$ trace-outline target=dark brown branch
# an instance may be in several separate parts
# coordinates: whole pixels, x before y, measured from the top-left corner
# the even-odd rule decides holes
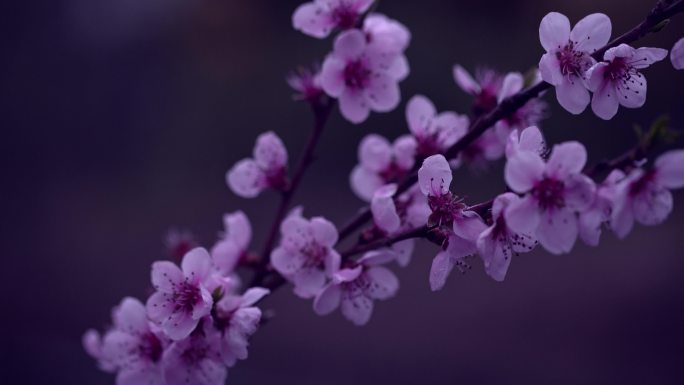
[[[349,257],[385,247],[389,247],[398,242],[409,239],[418,238],[425,238],[434,227],[429,227],[426,225],[418,228],[405,231],[394,236],[382,238],[366,244],[357,245],[341,253],[342,260],[348,259]]]

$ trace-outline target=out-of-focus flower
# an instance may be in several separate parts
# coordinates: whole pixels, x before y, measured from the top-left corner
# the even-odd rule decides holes
[[[374,0],[316,0],[302,4],[298,7],[293,14],[292,19],[293,27],[298,30],[310,36],[317,38],[325,38],[335,29],[349,29],[354,27],[363,13],[367,11],[372,4]]]
[[[312,69],[301,67],[296,71],[289,74],[286,79],[288,84],[296,93],[294,97],[297,100],[309,101],[311,104],[319,101],[322,95],[324,95],[320,82],[320,68],[317,66]]]
[[[428,98],[422,95],[416,95],[409,100],[406,109],[406,117],[409,128],[416,140],[417,144],[416,155],[423,158],[439,153],[443,152],[465,135],[469,125],[469,121],[468,117],[450,111],[446,111],[438,114],[434,105]]]
[[[595,197],[591,206],[579,214],[579,237],[587,244],[596,247],[599,243],[603,225],[609,221],[616,198],[617,185],[625,176],[624,172],[620,170],[613,170],[601,184],[597,186]]]
[[[224,215],[223,219],[225,231],[221,239],[215,244],[211,250],[211,254],[214,264],[221,273],[225,275],[232,273],[242,258],[244,257],[251,240],[252,230],[249,220],[245,214],[241,211],[236,212]]]
[[[497,98],[503,79],[501,75],[494,71],[486,69],[480,69],[476,72],[476,76],[474,79],[469,72],[461,66],[457,64],[453,68],[453,77],[458,86],[464,91],[474,96],[475,100],[473,106],[473,115],[478,116],[491,110],[497,106]]]
[[[396,276],[388,269],[380,265],[389,262],[391,258],[384,254],[376,252],[368,252],[356,262],[350,262],[348,266],[333,273],[332,280],[315,298],[313,307],[315,312],[320,315],[326,315],[341,307],[342,315],[357,326],[365,325],[370,319],[373,308],[374,300],[384,300],[393,297],[399,289],[399,282]]]
[[[586,72],[596,61],[589,55],[609,42],[611,31],[611,22],[607,15],[597,13],[589,15],[580,20],[571,31],[569,19],[564,15],[556,12],[551,12],[542,19],[539,29],[540,42],[546,51],[539,63],[539,69],[543,80],[555,86],[557,99],[560,105],[572,114],[580,114],[590,102],[590,96],[585,84]]]
[[[619,238],[624,238],[631,230],[635,221],[644,225],[651,226],[662,223],[668,216],[673,206],[673,199],[670,190],[684,187],[684,150],[673,150],[662,155],[655,161],[654,168],[647,170],[636,168],[629,173],[627,177],[618,183],[610,224],[612,229]]]
[[[626,44],[620,44],[619,46],[608,49],[604,55],[604,62],[596,63],[587,73],[587,86],[594,93],[591,105],[595,114],[601,118],[607,120],[611,119],[617,112],[619,105],[629,108],[638,108],[644,105],[646,99],[647,83],[645,78],[639,70],[645,69],[652,64],[665,58],[668,51],[664,49],[643,47],[636,49]]]
[[[264,189],[269,188],[280,190],[284,190],[287,186],[287,166],[288,156],[286,148],[278,136],[274,133],[269,131],[260,135],[257,139],[253,153],[253,158],[246,158],[239,161],[229,170],[226,176],[227,184],[235,194],[244,198],[253,198],[259,195]]]
[[[546,144],[541,131],[537,126],[530,126],[522,130],[514,130],[509,136],[506,146],[506,157],[511,158],[521,151],[530,151],[541,156],[547,151]]]
[[[670,54],[670,58],[674,68],[679,70],[684,69],[684,37],[676,42],[672,48]]]

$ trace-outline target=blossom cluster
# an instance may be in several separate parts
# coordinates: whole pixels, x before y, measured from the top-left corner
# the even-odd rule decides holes
[[[294,29],[319,40],[335,34],[332,50],[318,67],[301,70],[286,79],[300,100],[312,105],[317,125],[296,169],[290,170],[288,148],[274,131],[259,134],[251,156],[235,163],[226,174],[226,184],[235,195],[252,200],[268,190],[280,195],[281,203],[261,254],[251,252],[252,225],[242,210],[223,215],[224,231],[207,251],[186,232],[172,232],[166,241],[172,261],[154,261],[151,271],[152,294],[144,302],[128,296],[112,310],[112,323],[102,333],[90,329],[83,337],[84,348],[104,371],[115,373],[118,385],[216,385],[225,383],[229,368],[247,357],[249,339],[260,327],[263,313],[256,303],[286,282],[297,297],[311,301],[313,313],[324,316],[337,310],[354,325],[368,324],[377,301],[390,299],[398,293],[400,283],[392,268],[409,266],[418,238],[438,245],[427,280],[433,291],[442,289],[454,268],[463,272],[471,268],[471,257],[479,255],[487,275],[497,281],[504,281],[513,257],[540,247],[552,254],[570,253],[578,239],[597,247],[605,228],[624,239],[637,223],[649,226],[663,223],[673,209],[672,189],[684,188],[684,150],[669,150],[648,164],[646,144],[640,143],[640,151],[625,161],[611,163],[605,178],[587,167],[588,154],[581,142],[569,141],[549,146],[539,125],[548,115],[547,103],[541,99],[544,90],[553,86],[560,105],[573,114],[580,114],[590,103],[596,115],[608,121],[623,107],[640,108],[646,101],[646,80],[641,70],[667,57],[667,50],[623,44],[608,46],[612,24],[605,14],[591,14],[572,27],[566,16],[552,11],[542,19],[538,36],[546,52],[530,75],[481,69],[474,76],[457,63],[452,70],[455,83],[474,99],[469,111],[439,110],[428,96],[417,94],[408,99],[404,110],[407,129],[393,141],[372,132],[364,137],[357,148],[358,163],[347,178],[352,192],[368,205],[351,225],[339,227],[323,216],[305,216],[303,206],[292,207],[291,199],[313,154],[318,138],[333,106],[338,105],[342,116],[353,124],[363,123],[372,112],[388,112],[397,108],[402,98],[398,84],[410,74],[406,52],[412,35],[399,21],[373,11],[373,0],[313,0],[298,7],[291,18]],[[464,164],[481,171],[491,162],[505,157],[504,178],[507,190],[488,201],[470,204],[453,192],[454,171]],[[671,49],[670,60],[676,69],[684,68],[684,38]],[[246,270],[252,282],[243,286]],[[349,242],[350,235],[358,233],[357,241]]]

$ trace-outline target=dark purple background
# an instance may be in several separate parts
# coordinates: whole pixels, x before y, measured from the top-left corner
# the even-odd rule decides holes
[[[260,245],[277,201],[272,193],[248,202],[232,195],[224,184],[224,172],[237,160],[249,154],[255,137],[264,130],[276,130],[295,159],[312,122],[307,107],[292,102],[283,78],[290,69],[322,57],[331,43],[308,38],[290,28],[290,16],[298,0],[66,0],[35,3],[16,1],[3,4],[2,38],[6,43],[2,60],[2,185],[0,189],[3,256],[0,303],[0,384],[111,384],[114,377],[99,372],[81,348],[80,337],[87,328],[106,325],[111,307],[126,295],[145,297],[151,262],[163,257],[162,237],[169,226],[187,226],[208,246],[221,228],[221,214],[240,208],[250,215],[255,231],[254,246]],[[295,298],[287,287],[263,303],[278,316],[254,336],[249,358],[230,371],[231,384],[614,384],[684,384],[684,310],[683,193],[678,192],[674,212],[665,225],[653,228],[638,227],[625,242],[608,235],[598,250],[578,244],[570,255],[554,256],[540,251],[514,259],[505,283],[496,283],[485,275],[478,260],[470,274],[452,276],[443,292],[431,293],[426,282],[434,246],[419,248],[409,269],[397,270],[402,284],[398,298],[378,304],[369,326],[356,328],[336,314],[323,319],[313,314],[310,303]],[[380,10],[408,25],[414,36],[408,53],[413,73],[401,86],[405,100],[416,92],[429,95],[440,109],[468,110],[469,98],[452,83],[451,66],[457,62],[470,69],[484,63],[500,70],[526,70],[536,64],[542,52],[536,32],[542,16],[553,9],[568,14],[572,21],[598,10],[611,15],[615,36],[633,26],[646,14],[654,0],[502,1],[383,1]],[[684,74],[663,61],[647,71],[650,86],[647,106],[638,110],[621,109],[618,118],[606,123],[587,112],[578,117],[563,112],[550,94],[552,118],[543,125],[550,143],[573,138],[586,142],[592,162],[620,153],[634,144],[632,124],[646,125],[662,112],[671,112],[675,127],[684,127],[682,104]],[[305,203],[307,215],[324,215],[339,224],[361,204],[350,192],[346,181],[355,161],[357,140],[371,131],[394,137],[406,132],[403,104],[391,114],[374,114],[362,127],[352,126],[335,114],[318,150],[319,160],[306,178],[296,201]],[[459,170],[452,187],[471,201],[485,200],[503,190],[501,163],[477,175]],[[682,16],[663,32],[642,42],[669,49],[684,32]]]

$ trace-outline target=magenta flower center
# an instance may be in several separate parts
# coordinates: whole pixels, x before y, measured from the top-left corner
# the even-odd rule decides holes
[[[428,196],[428,204],[432,212],[432,213],[429,219],[430,223],[441,225],[448,225],[452,223],[454,218],[466,207],[460,199],[448,192],[448,193],[438,196],[434,196],[432,195]]]
[[[141,336],[140,340],[139,349],[140,356],[150,360],[152,362],[157,362],[161,357],[163,350],[161,342],[155,334],[149,332]]]
[[[199,363],[205,359],[208,355],[208,349],[205,344],[200,342],[195,339],[194,343],[187,349],[182,353],[181,357],[183,361],[190,366],[195,365]]]
[[[564,193],[565,187],[563,182],[550,178],[544,178],[534,187],[532,194],[539,203],[540,207],[545,210],[556,208],[561,208],[565,206],[564,197]]]
[[[649,170],[644,173],[641,177],[631,184],[629,191],[629,195],[633,197],[640,195],[642,192],[646,191],[651,184],[655,176],[655,170]]]
[[[571,75],[581,76],[592,66],[592,61],[590,57],[587,53],[574,50],[574,42],[569,42],[564,48],[556,52],[556,56],[560,66],[561,73],[566,76]]]
[[[332,15],[333,22],[341,29],[348,29],[354,27],[358,18],[358,14],[351,4],[343,2],[333,10]]]
[[[319,267],[323,266],[325,258],[327,254],[327,249],[320,245],[315,242],[310,242],[300,250],[302,254],[306,256],[306,262],[304,263],[304,267]]]
[[[353,89],[357,89],[357,90],[366,88],[369,84],[371,72],[367,67],[365,63],[361,60],[356,60],[348,63],[344,70],[344,78],[346,86]]]
[[[200,290],[198,287],[187,282],[183,282],[177,286],[174,294],[173,301],[176,306],[175,310],[178,311],[192,312],[195,305],[202,301],[202,298]]]
[[[610,62],[608,62],[608,65],[604,74],[605,79],[618,83],[618,86],[624,89],[629,90],[638,83],[640,87],[643,86],[643,77],[633,65],[633,62],[629,62],[625,58],[617,57]],[[633,91],[638,94],[638,90]]]
[[[396,181],[405,175],[406,171],[394,162],[392,162],[387,168],[380,172],[380,176],[382,177],[385,182],[391,182]]]

